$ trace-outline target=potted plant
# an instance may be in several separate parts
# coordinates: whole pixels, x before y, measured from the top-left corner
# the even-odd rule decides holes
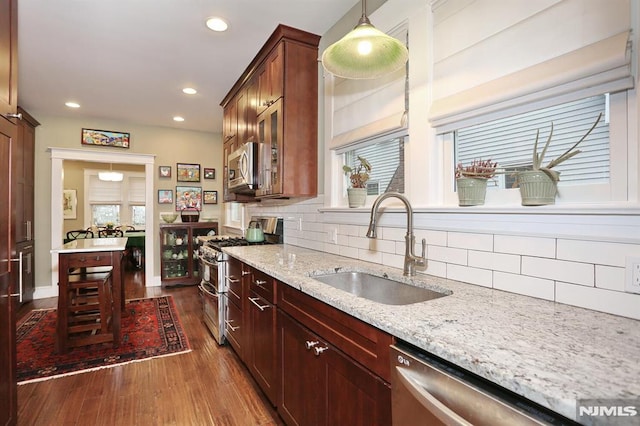
[[[365,205],[367,192],[366,191],[366,183],[369,179],[372,168],[371,164],[364,158],[360,156],[357,157],[358,163],[353,167],[346,165],[343,166],[343,171],[349,178],[351,185],[351,187],[347,189],[348,197],[349,207],[361,207]]]
[[[522,200],[522,205],[526,206],[554,204],[556,195],[560,172],[551,169],[556,166],[582,152],[576,149],[581,142],[586,139],[598,124],[602,116],[601,112],[592,126],[584,136],[562,154],[549,162],[546,166],[543,166],[543,160],[551,141],[553,133],[553,123],[551,123],[551,128],[549,136],[541,152],[538,154],[538,149],[539,129],[537,132],[533,150],[532,169],[525,171],[520,171],[516,174]]]
[[[498,163],[488,160],[474,159],[469,165],[465,166],[461,163],[457,165],[455,174],[457,190],[459,201],[459,206],[467,206],[484,205],[487,185],[487,180],[495,176]]]

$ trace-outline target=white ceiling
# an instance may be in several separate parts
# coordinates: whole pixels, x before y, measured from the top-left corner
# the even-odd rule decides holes
[[[34,115],[98,118],[154,126],[161,126],[210,132],[222,132],[222,115],[220,102],[279,23],[322,35],[354,6],[359,0],[57,0],[20,0],[18,13],[19,79],[18,104]],[[216,33],[206,28],[204,22],[210,16],[223,16],[231,25],[226,33]],[[196,88],[199,93],[193,96],[184,95],[180,89],[187,86]],[[68,101],[81,103],[81,109],[70,109],[63,104]],[[184,123],[176,123],[171,118],[177,115],[184,117]]]

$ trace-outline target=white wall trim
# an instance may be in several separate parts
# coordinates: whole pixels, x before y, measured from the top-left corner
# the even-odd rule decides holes
[[[145,177],[146,185],[145,189],[146,219],[146,229],[154,230],[154,195],[153,191],[155,154],[139,154],[95,151],[49,147],[48,150],[51,154],[51,194],[60,194],[60,196],[51,196],[51,249],[58,247],[60,242],[64,239],[62,214],[63,210],[62,201],[63,181],[63,160],[69,160],[108,163],[134,164],[145,165]],[[147,232],[145,236],[145,286],[150,287],[156,285],[154,281],[155,237],[155,232]],[[54,297],[58,295],[58,254],[51,254],[51,287],[38,287],[33,298]]]

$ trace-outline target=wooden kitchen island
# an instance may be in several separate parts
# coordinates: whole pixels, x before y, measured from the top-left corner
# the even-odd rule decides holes
[[[68,298],[69,272],[76,269],[108,266],[112,267],[111,275],[113,304],[112,326],[113,334],[113,346],[117,347],[120,342],[121,317],[124,313],[124,276],[123,271],[124,253],[128,238],[96,238],[92,239],[80,239],[69,242],[58,248],[51,250],[51,253],[59,253],[59,277],[58,316],[56,342],[56,348],[58,352],[63,353],[67,351],[68,335],[67,323],[68,319],[67,310]]]

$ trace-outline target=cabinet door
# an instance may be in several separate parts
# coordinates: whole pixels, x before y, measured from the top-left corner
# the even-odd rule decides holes
[[[214,235],[218,235],[218,227],[217,222],[206,222],[202,223],[197,223],[191,226],[190,225],[189,242],[188,240],[189,251],[190,275],[193,279],[193,284],[198,284],[201,279],[201,275],[199,257],[199,248],[201,243],[197,237],[201,236]]]
[[[245,333],[246,326],[243,317],[243,312],[236,304],[227,300],[226,307],[225,329],[226,337],[232,347],[241,359],[245,358],[245,347],[246,331]]]
[[[161,274],[161,279],[164,284],[181,284],[191,282],[190,257],[190,253],[189,240],[190,236],[188,227],[180,225],[169,226],[163,225],[160,229]]]
[[[326,414],[323,403],[327,387],[327,379],[324,374],[324,360],[314,353],[315,348],[322,348],[328,346],[320,338],[301,325],[283,312],[278,311],[279,355],[282,380],[278,400],[278,412],[288,425],[317,425],[326,424]]]
[[[269,54],[262,66],[258,71],[258,100],[257,113],[260,114],[278,99],[283,96],[284,64],[283,44],[281,43]]]
[[[283,145],[282,100],[280,99],[273,104],[262,113],[258,118],[258,136],[260,144],[260,166],[261,171],[260,176],[259,188],[256,192],[257,196],[277,195],[283,193],[282,168]]]
[[[277,396],[277,348],[276,311],[275,306],[270,303],[252,291],[248,297],[249,302],[248,306],[250,326],[249,324],[250,346],[251,354],[249,358],[249,368],[254,378],[272,404],[275,405]]]
[[[18,74],[17,64],[18,58],[18,48],[17,41],[18,33],[17,26],[18,22],[17,17],[17,0],[0,0],[0,50],[1,54],[0,59],[0,116],[7,114],[15,114],[17,111],[17,92],[18,86],[17,82]]]
[[[369,426],[378,425],[383,426],[392,424],[391,411],[391,390],[390,386],[338,350],[331,347],[318,356],[324,358],[326,365],[324,373],[327,379],[326,406],[326,425],[334,425],[339,424]]]
[[[28,122],[34,119],[24,111],[18,108],[19,112],[23,114],[23,120],[19,121],[17,127],[18,133],[17,142],[12,152],[12,186],[14,237],[14,241],[19,242],[31,240],[33,236],[34,198],[34,165],[35,143],[35,127]]]
[[[237,99],[233,98],[224,108],[223,113],[223,141],[226,142],[231,140],[236,137],[237,133],[237,123],[238,125],[237,116],[238,111],[237,108]]]

